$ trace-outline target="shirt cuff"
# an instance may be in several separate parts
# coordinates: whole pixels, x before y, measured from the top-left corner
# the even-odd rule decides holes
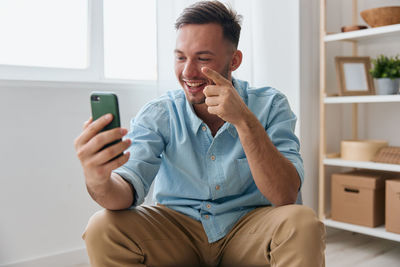
[[[297,191],[300,191],[302,187],[302,185],[304,181],[304,167],[302,161],[292,155],[284,154],[285,157],[292,163],[296,170],[299,176],[300,182],[299,190]]]

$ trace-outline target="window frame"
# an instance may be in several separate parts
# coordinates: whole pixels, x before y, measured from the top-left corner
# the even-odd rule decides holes
[[[105,78],[104,71],[104,49],[103,6],[103,0],[88,0],[88,67],[83,69],[48,67],[25,66],[9,65],[0,64],[0,81],[22,81],[67,82],[99,83],[122,84],[130,84],[155,85],[158,80],[133,80],[113,79]]]

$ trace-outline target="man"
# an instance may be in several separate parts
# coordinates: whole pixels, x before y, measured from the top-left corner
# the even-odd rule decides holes
[[[100,150],[104,145],[127,135],[127,129],[116,129],[101,133],[98,132],[113,119],[106,116],[94,122],[90,119],[84,126],[84,131],[75,141],[76,150],[83,167],[89,193],[105,210],[97,213],[91,218],[84,235],[92,266],[324,266],[324,228],[311,209],[300,205],[294,205],[303,180],[303,166],[299,151],[299,143],[294,133],[296,117],[292,112],[284,95],[272,88],[253,89],[245,82],[232,78],[231,73],[241,65],[242,53],[237,48],[240,32],[240,17],[217,1],[203,1],[186,8],[176,22],[177,36],[175,54],[175,73],[183,90],[173,91],[147,104],[132,121],[129,138],[105,150]],[[154,193],[157,202],[156,206],[140,206],[156,176]],[[129,152],[116,159],[110,160],[128,148]]]

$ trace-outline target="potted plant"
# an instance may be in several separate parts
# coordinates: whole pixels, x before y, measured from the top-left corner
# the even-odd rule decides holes
[[[399,93],[400,77],[400,60],[399,56],[392,57],[388,57],[383,55],[379,55],[376,59],[372,59],[373,67],[370,71],[372,77],[376,79],[378,88],[377,87],[376,93],[381,95],[388,94],[395,94]]]

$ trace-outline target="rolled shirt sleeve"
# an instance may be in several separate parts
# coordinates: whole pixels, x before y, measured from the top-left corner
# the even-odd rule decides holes
[[[304,180],[304,172],[303,161],[299,152],[300,148],[300,144],[298,139],[294,132],[297,119],[296,115],[291,111],[287,98],[282,94],[277,94],[274,99],[267,120],[267,125],[266,130],[272,142],[280,152],[284,156],[294,165],[299,175],[300,181],[300,186],[299,191]]]
[[[165,129],[169,129],[168,122],[168,117],[161,103],[151,102],[145,106],[131,122],[131,127],[127,137],[131,139],[132,143],[129,149],[130,155],[128,162],[112,172],[119,174],[125,180],[131,184],[135,188],[134,202],[131,208],[142,204],[149,190],[150,186],[159,170],[161,162],[161,155],[168,141],[168,133],[165,132]]]

